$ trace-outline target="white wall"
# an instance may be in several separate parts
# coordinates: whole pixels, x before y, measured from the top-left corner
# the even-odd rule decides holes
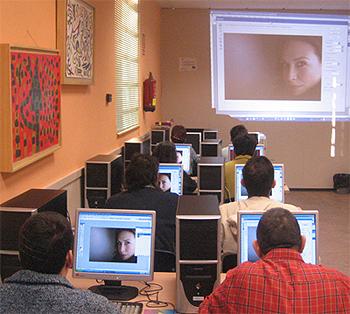
[[[226,144],[229,142],[229,131],[231,127],[241,122],[228,116],[216,115],[211,106],[210,75],[210,46],[209,11],[197,9],[162,9],[161,14],[161,77],[162,81],[161,100],[161,113],[164,120],[172,118],[179,124],[183,124],[187,127],[201,127],[216,128],[220,130],[219,134]],[[331,123],[323,123],[249,122],[245,123],[249,130],[262,132],[267,135],[268,157],[274,161],[284,163],[286,170],[286,183],[293,188],[329,188],[333,186],[332,178],[335,173],[344,172],[350,172],[350,145],[349,141],[350,123],[341,122],[336,125],[336,157],[330,157]],[[191,57],[196,58],[199,70],[191,72],[178,72],[179,57]]]

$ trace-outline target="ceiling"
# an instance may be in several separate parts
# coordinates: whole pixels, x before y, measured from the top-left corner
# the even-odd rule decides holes
[[[350,0],[155,0],[160,4],[161,8],[169,8],[171,9],[182,8],[217,9],[288,9],[331,10],[350,10]]]

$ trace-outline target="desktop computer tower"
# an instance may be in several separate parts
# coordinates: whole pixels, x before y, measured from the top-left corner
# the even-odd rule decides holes
[[[150,149],[151,140],[149,136],[143,139],[141,139],[135,138],[125,142],[124,145],[123,151],[124,161],[124,168],[126,169],[131,160],[133,155],[136,153],[146,154],[150,154]]]
[[[199,161],[197,166],[198,188],[199,195],[216,195],[218,199],[219,203],[223,203],[224,199],[224,157],[202,157]]]
[[[161,142],[168,141],[169,141],[170,137],[170,128],[168,127],[156,127],[151,130],[151,140],[150,138],[151,144],[151,151],[152,153],[154,149],[157,144]]]
[[[201,142],[201,157],[217,157],[221,156],[222,150],[222,140],[212,139],[208,139]]]
[[[123,180],[124,180],[124,167],[122,155],[114,154],[108,155],[97,155],[86,161],[85,170],[85,194],[86,196],[85,207],[96,208],[103,208],[107,199],[112,195],[121,192]]]
[[[210,129],[204,129],[203,132],[203,138],[204,142],[205,140],[218,139],[218,130]]]
[[[30,208],[4,207],[0,207],[0,269],[1,281],[15,273],[17,271],[21,269],[19,260],[18,243],[18,237],[19,231],[24,222],[32,215],[36,214],[39,211],[35,208]]]
[[[1,204],[0,203],[0,207],[8,207],[27,208],[35,209],[39,212],[46,211],[54,211],[59,213],[66,217],[67,217],[68,213],[67,208],[67,190],[43,189],[31,189]]]
[[[198,312],[199,305],[213,290],[220,282],[220,271],[221,267],[220,260],[220,230],[221,226],[220,219],[219,204],[217,198],[211,195],[204,196],[192,195],[180,196],[179,200],[176,218],[176,311],[180,313],[194,313]]]

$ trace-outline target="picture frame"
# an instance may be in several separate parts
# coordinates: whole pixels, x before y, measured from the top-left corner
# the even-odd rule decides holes
[[[0,172],[14,172],[52,153],[61,147],[61,103],[60,64],[60,56],[58,50],[14,46],[9,44],[0,44],[0,87],[1,91],[0,98]]]
[[[79,85],[88,85],[93,84],[94,78],[94,35],[95,13],[95,8],[87,2],[82,0],[56,0],[57,14],[57,49],[59,49],[62,58],[61,67],[61,80],[62,84]]]

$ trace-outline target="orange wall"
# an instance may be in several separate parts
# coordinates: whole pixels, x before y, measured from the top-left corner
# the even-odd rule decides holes
[[[42,188],[66,176],[84,165],[85,160],[97,154],[104,154],[122,146],[124,141],[136,136],[142,135],[148,131],[155,121],[160,120],[159,100],[157,110],[153,113],[140,112],[140,128],[117,138],[115,127],[115,113],[114,103],[105,105],[105,93],[112,93],[115,99],[114,87],[113,32],[113,0],[89,0],[95,8],[95,66],[94,70],[95,80],[94,84],[89,86],[62,86],[61,111],[62,121],[62,147],[53,154],[13,174],[0,173],[0,203],[30,188]],[[0,42],[28,46],[35,46],[56,49],[56,15],[55,0],[16,0],[0,0]],[[140,83],[146,78],[151,70],[158,84],[157,90],[160,90],[160,8],[154,1],[143,0],[140,5],[141,17],[141,33],[145,33],[145,55],[140,56]]]

